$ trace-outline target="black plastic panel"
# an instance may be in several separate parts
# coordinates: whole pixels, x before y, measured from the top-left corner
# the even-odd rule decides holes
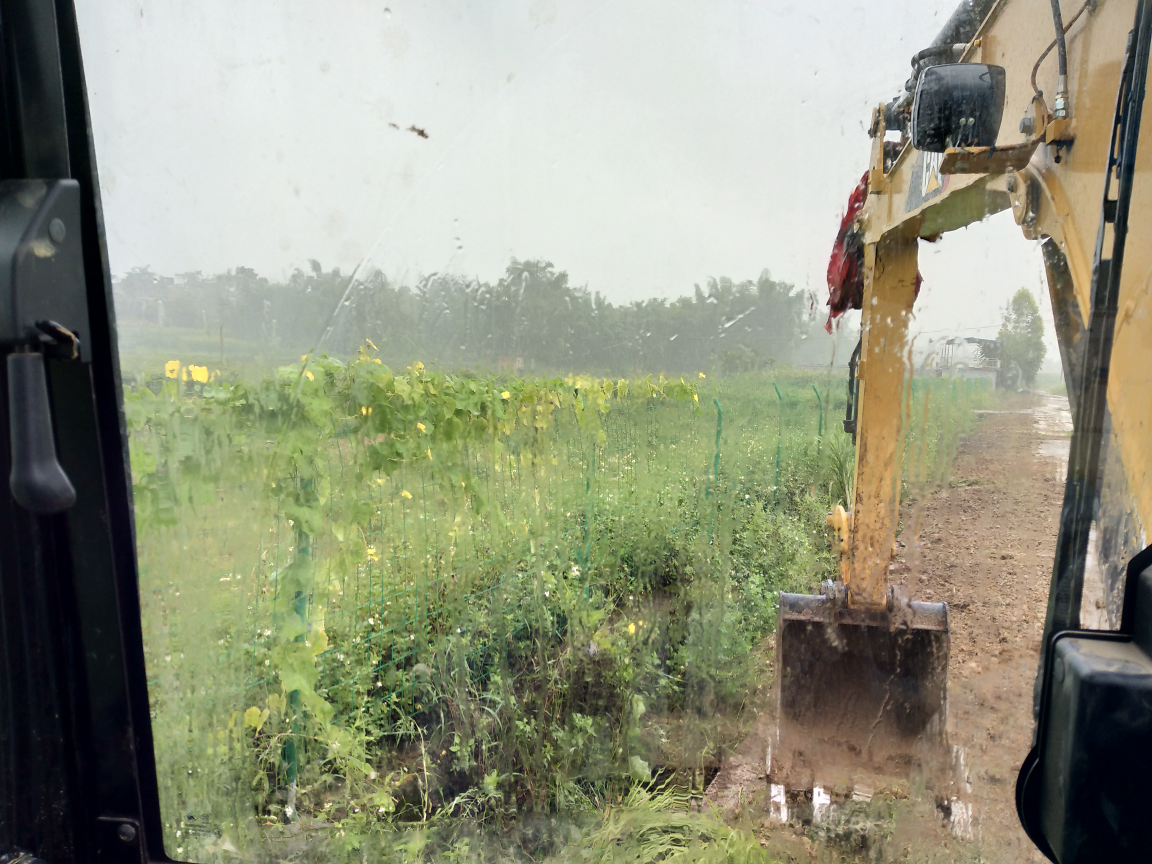
[[[1040,825],[1056,857],[1063,864],[1094,861],[1147,861],[1152,853],[1152,821],[1149,817],[1147,775],[1152,762],[1152,659],[1135,639],[1109,634],[1077,634],[1056,640],[1052,665],[1052,685],[1044,745]],[[1135,629],[1145,645],[1152,629],[1152,572],[1140,576]]]
[[[912,111],[911,135],[914,147],[923,151],[943,153],[949,147],[986,147],[995,146],[1002,118],[1005,95],[1005,71],[1003,67],[980,64],[941,64],[925,69],[918,79]]]

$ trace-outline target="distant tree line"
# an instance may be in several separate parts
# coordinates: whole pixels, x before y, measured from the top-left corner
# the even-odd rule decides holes
[[[297,270],[284,282],[274,282],[243,266],[211,277],[195,272],[167,278],[142,267],[132,270],[114,283],[117,316],[124,324],[201,330],[209,339],[218,335],[263,346],[265,350],[288,358],[316,348],[339,357],[353,353],[365,338],[374,341],[386,363],[400,365],[416,360],[458,368],[511,368],[540,372],[588,371],[681,373],[709,369],[729,373],[756,369],[777,361],[791,361],[801,340],[814,330],[807,299],[787,283],[773,280],[765,269],[756,280],[710,279],[688,296],[615,305],[596,292],[570,284],[568,274],[546,261],[512,261],[503,276],[494,283],[441,274],[426,276],[412,286],[395,283],[378,271],[354,283],[338,269],[325,270],[314,260],[308,270]]]

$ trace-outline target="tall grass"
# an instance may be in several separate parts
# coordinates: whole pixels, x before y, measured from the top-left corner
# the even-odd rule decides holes
[[[288,368],[274,381],[245,385],[163,379],[128,396],[148,663],[169,852],[196,861],[231,855],[276,858],[321,845],[331,857],[386,843],[414,860],[477,854],[502,836],[513,851],[539,860],[574,844],[597,857],[627,847],[631,859],[754,860],[752,845],[684,805],[746,731],[767,693],[756,685],[779,590],[810,590],[836,571],[823,526],[828,507],[850,500],[851,440],[821,421],[808,376],[797,373],[672,382],[454,378],[416,368],[394,375],[364,353],[347,365],[323,358]],[[937,386],[910,399],[928,420],[908,439],[920,447],[916,476],[937,476],[978,397]]]

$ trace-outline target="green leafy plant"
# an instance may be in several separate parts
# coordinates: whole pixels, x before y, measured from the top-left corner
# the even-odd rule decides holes
[[[749,373],[728,379],[481,376],[443,373],[417,364],[395,373],[366,344],[348,361],[306,356],[267,381],[243,382],[182,366],[127,393],[149,670],[169,846],[202,859],[240,849],[287,850],[301,831],[320,831],[334,856],[386,846],[403,860],[477,859],[497,836],[541,858],[607,824],[614,843],[640,843],[639,854],[730,861],[757,850],[720,825],[681,806],[680,796],[743,735],[755,717],[755,669],[770,641],[779,590],[809,590],[836,571],[824,527],[836,438],[821,440],[811,378]],[[942,382],[910,396],[929,421],[909,439],[920,446],[916,470],[938,471],[976,396]]]

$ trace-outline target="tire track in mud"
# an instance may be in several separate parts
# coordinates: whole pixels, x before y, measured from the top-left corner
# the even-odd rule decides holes
[[[982,412],[981,421],[961,444],[947,486],[905,506],[899,553],[891,566],[891,582],[916,599],[949,603],[951,630],[947,729],[954,756],[951,787],[920,791],[914,782],[907,798],[896,802],[888,823],[860,851],[862,860],[1026,862],[1043,861],[1019,826],[1013,801],[1016,772],[1031,743],[1032,695],[1062,497],[1070,426],[1066,398],[1043,395],[1006,396],[999,411]],[[781,825],[772,818],[764,765],[764,750],[774,721],[766,714],[710,786],[708,796],[739,821],[751,821],[765,845],[783,860],[821,860],[834,851],[812,842],[812,826]]]

